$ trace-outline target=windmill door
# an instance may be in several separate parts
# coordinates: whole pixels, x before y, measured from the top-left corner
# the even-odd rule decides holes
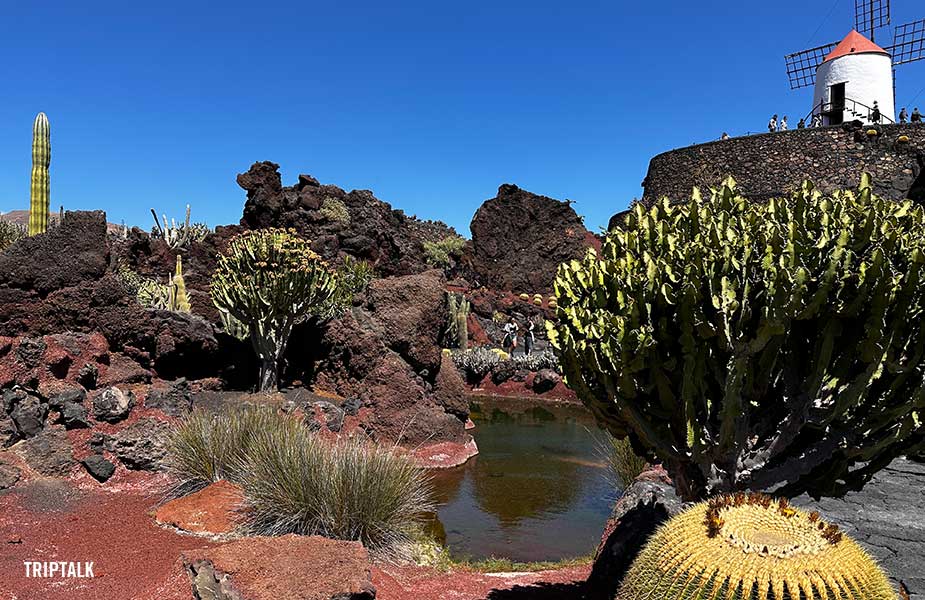
[[[829,125],[838,125],[843,123],[844,119],[844,115],[846,95],[846,83],[838,83],[830,87],[830,103],[831,107],[828,115]]]

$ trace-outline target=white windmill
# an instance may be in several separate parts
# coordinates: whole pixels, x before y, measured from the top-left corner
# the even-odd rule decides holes
[[[894,86],[894,70],[896,66],[925,58],[925,19],[895,27],[893,44],[884,48],[874,42],[876,30],[890,24],[890,0],[855,0],[855,28],[841,41],[785,56],[791,90],[814,85],[814,100],[810,118],[825,125],[835,125],[854,120],[870,123],[878,119],[883,123],[895,123]]]

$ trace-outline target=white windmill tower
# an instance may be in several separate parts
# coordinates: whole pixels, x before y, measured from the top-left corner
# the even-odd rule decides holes
[[[880,123],[895,123],[894,86],[894,70],[896,66],[925,58],[925,19],[895,27],[894,44],[884,49],[874,42],[875,30],[890,24],[890,0],[855,0],[856,15],[855,28],[842,41],[785,56],[791,89],[814,86],[813,110],[807,120],[820,118],[823,125],[836,125],[849,121],[874,122],[878,111]]]

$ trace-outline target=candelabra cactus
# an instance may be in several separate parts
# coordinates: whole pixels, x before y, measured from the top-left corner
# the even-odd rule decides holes
[[[624,225],[609,232],[601,251],[560,266],[555,286],[558,318],[546,324],[568,384],[616,438],[629,437],[635,450],[651,462],[663,463],[686,500],[701,499],[717,493],[785,485],[780,494],[838,495],[860,486],[897,455],[921,452],[925,445],[925,209],[909,201],[898,203],[874,197],[868,175],[857,190],[823,195],[807,182],[789,198],[754,204],[738,194],[732,179],[703,199],[697,192],[689,203],[670,205],[666,199],[647,209],[637,203]]]
[[[191,308],[186,290],[185,283],[182,273],[182,260],[180,254],[176,258],[176,266],[175,273],[172,279],[170,287],[169,310],[180,312],[191,313]]]
[[[889,600],[897,597],[885,575],[868,554],[834,525],[823,521],[817,512],[808,513],[791,507],[785,499],[775,500],[757,493],[725,495],[697,505],[670,520],[657,531],[634,561],[617,592],[616,600],[715,598],[735,600],[819,600],[833,598],[844,600]]]
[[[228,313],[247,327],[252,344],[261,362],[259,382],[259,391],[271,391],[277,387],[279,365],[293,327],[296,323],[317,311],[323,311],[337,289],[336,277],[318,255],[311,250],[309,242],[284,229],[263,229],[243,233],[232,240],[226,252],[220,256],[211,283],[212,300],[219,311]]]
[[[453,344],[456,349],[467,350],[468,336],[468,324],[467,319],[470,308],[469,302],[461,294],[458,299],[455,293],[447,293],[448,315],[446,330],[446,335],[448,342]]]
[[[51,156],[50,129],[48,119],[44,113],[40,112],[36,117],[33,126],[32,163],[28,235],[35,235],[43,233],[48,229],[50,206],[50,182],[49,171]]]

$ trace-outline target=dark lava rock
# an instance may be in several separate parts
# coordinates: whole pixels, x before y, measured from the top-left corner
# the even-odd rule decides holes
[[[586,248],[595,243],[595,238],[586,228],[569,203],[534,194],[506,183],[499,188],[497,197],[486,201],[477,211],[470,225],[472,236],[471,268],[480,278],[480,283],[491,288],[532,294],[551,290],[559,263],[583,256]]]
[[[114,387],[110,387],[99,392],[92,398],[93,412],[93,417],[98,421],[102,421],[110,423],[115,423],[127,418],[135,404],[134,394],[130,391],[124,392],[118,388]]]
[[[455,365],[451,356],[442,353],[440,369],[437,374],[433,388],[434,399],[446,412],[455,416],[464,422],[468,419],[469,411],[468,392],[463,379]]]
[[[88,473],[100,482],[105,482],[115,473],[115,465],[109,461],[103,456],[98,454],[94,454],[87,457],[81,461]]]
[[[21,471],[17,466],[0,461],[0,490],[4,490],[13,487],[18,482],[21,477]]]
[[[49,429],[23,442],[17,449],[30,467],[43,475],[54,476],[63,476],[68,474],[74,465],[71,444],[63,431]]]
[[[492,367],[491,377],[492,381],[495,385],[499,385],[513,378],[518,369],[517,365],[513,361],[508,360],[499,362]]]
[[[551,390],[561,381],[561,376],[555,371],[551,369],[542,369],[536,373],[533,379],[532,388],[535,393],[541,394]]]
[[[361,400],[357,397],[350,397],[342,403],[341,407],[344,411],[346,415],[351,416],[357,416],[359,410],[362,405]]]
[[[165,388],[155,388],[150,390],[145,400],[145,407],[159,410],[170,416],[176,417],[180,417],[190,412],[192,404],[190,385],[186,379],[182,378],[171,383]]]
[[[25,238],[0,255],[0,286],[25,290],[34,290],[42,296],[58,290],[101,278],[108,268],[109,260],[105,214],[101,211],[88,212],[67,212],[62,224],[42,235]]]
[[[283,188],[277,164],[266,161],[256,163],[245,173],[238,175],[237,183],[248,193],[240,225],[252,229],[271,227],[294,228],[300,235],[313,241],[313,247],[325,260],[334,261],[344,254],[369,261],[381,276],[403,275],[422,272],[432,268],[426,264],[423,241],[435,242],[456,234],[453,229],[440,222],[422,221],[408,216],[364,190],[347,192],[333,185],[323,185],[309,175],[300,175],[297,185]],[[341,215],[327,208],[331,205],[342,207]]]
[[[82,403],[70,402],[65,402],[60,411],[61,418],[60,420],[67,430],[78,428],[87,428],[91,426],[88,416],[88,412],[86,408]]]
[[[341,408],[328,401],[315,401],[306,408],[307,415],[305,420],[308,427],[313,431],[317,431],[324,427],[333,432],[339,432],[343,426],[345,414]]]
[[[171,430],[170,424],[154,418],[144,418],[132,424],[113,435],[105,437],[105,447],[130,469],[136,470],[157,471],[163,470],[163,463],[167,453],[167,444]]]
[[[45,342],[39,338],[23,338],[18,347],[16,353],[20,361],[28,368],[34,368],[39,365],[43,354],[47,346]]]
[[[42,403],[40,399],[21,390],[13,390],[7,394],[13,396],[10,416],[20,437],[27,438],[37,435],[43,429],[49,405]]]
[[[53,393],[49,395],[48,400],[49,406],[53,409],[60,411],[65,406],[69,404],[82,404],[86,398],[86,392],[83,388],[75,386],[69,386],[57,390]]]
[[[659,466],[644,472],[624,492],[615,505],[607,525],[587,583],[587,597],[592,600],[610,600],[615,596],[616,590],[633,561],[648,539],[662,523],[683,510],[683,504],[668,481],[667,476]]]
[[[96,389],[99,375],[99,369],[94,363],[85,363],[78,372],[76,379],[77,383],[78,383],[88,390]]]
[[[12,420],[8,417],[0,415],[0,448],[4,448],[9,446],[16,442],[18,438],[15,426]]]

